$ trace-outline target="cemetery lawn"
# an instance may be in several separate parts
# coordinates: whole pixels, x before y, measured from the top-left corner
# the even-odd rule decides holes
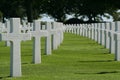
[[[10,60],[9,55],[10,57],[10,52],[9,54],[10,48],[8,47],[4,47],[5,43],[4,42],[0,42],[0,80],[120,80],[120,62],[114,61],[114,55],[109,53],[109,50],[105,49],[103,46],[99,45],[95,42],[87,38],[86,38],[79,36],[73,34],[65,33],[65,37],[63,42],[61,45],[58,50],[54,50],[52,55],[46,56],[48,55],[44,55],[44,46],[42,46],[42,63],[40,64],[33,64],[32,61],[32,41],[22,42],[22,55],[21,53],[22,61],[22,77],[13,78],[9,77],[9,73],[10,67],[9,69]],[[42,45],[44,45],[44,38],[42,38]]]

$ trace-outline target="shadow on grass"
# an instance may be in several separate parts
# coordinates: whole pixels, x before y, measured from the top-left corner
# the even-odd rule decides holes
[[[77,74],[84,74],[82,75],[87,74],[109,74],[116,73],[120,73],[120,72],[116,71],[112,71],[110,72],[104,71],[106,72],[102,72],[94,73],[74,73]]]
[[[107,74],[116,73],[120,73],[117,71],[113,71],[109,72],[100,72],[96,74]]]
[[[33,56],[31,55],[21,55],[24,56]]]
[[[4,77],[0,77],[0,80],[2,80],[6,78],[10,78],[10,76],[6,76]]]
[[[32,62],[22,62],[23,65],[31,64],[35,64]]]
[[[77,61],[81,63],[88,62],[114,62],[114,60],[97,60],[95,61]]]
[[[24,64],[30,64],[28,63],[21,63]]]

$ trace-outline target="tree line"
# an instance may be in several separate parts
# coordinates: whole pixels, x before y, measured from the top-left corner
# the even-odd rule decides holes
[[[26,16],[29,22],[30,22],[34,21],[32,20],[40,18],[40,14],[42,14],[44,13],[54,18],[54,20],[60,22],[64,22],[66,20],[67,14],[69,15],[73,15],[74,18],[79,18],[81,20],[85,20],[85,19],[91,22],[92,21],[102,21],[102,16],[108,16],[105,13],[112,15],[114,20],[119,20],[119,15],[117,11],[120,7],[119,2],[120,4],[120,0],[1,0],[0,3],[0,17],[3,21],[3,23],[5,18],[18,17],[22,18],[23,20]]]

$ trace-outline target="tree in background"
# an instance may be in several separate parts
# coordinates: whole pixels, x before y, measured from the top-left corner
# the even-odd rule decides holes
[[[104,16],[104,13],[106,13],[107,9],[111,7],[106,5],[106,1],[104,0],[99,0],[101,1],[95,0],[73,0],[75,1],[71,0],[70,1],[68,0],[67,11],[68,14],[74,14],[76,19],[77,18],[79,17],[84,20],[86,17],[88,20],[88,22],[93,22],[102,20],[101,16]]]
[[[28,20],[28,22],[33,22],[33,1],[35,0],[25,0],[24,3],[24,5],[25,7]]]
[[[108,4],[113,7],[111,9],[110,7],[108,13],[113,17],[113,21],[120,21],[120,12],[118,11],[120,8],[120,3],[119,5],[120,1],[120,0],[114,0],[116,1],[112,0],[108,0]]]
[[[27,17],[29,23],[33,21],[33,19],[37,19],[41,16],[39,15],[44,13],[47,14],[55,19],[55,21],[64,22],[66,19],[66,14],[73,15],[74,15],[73,18],[80,18],[78,19],[83,20],[87,18],[88,22],[91,22],[102,21],[102,16],[106,16],[105,13],[107,13],[113,16],[114,20],[119,20],[118,15],[119,17],[119,12],[118,14],[117,10],[120,9],[119,0],[87,0],[1,0],[0,6],[0,10],[2,14],[4,20],[4,16],[6,18],[14,17],[18,17],[22,18]]]
[[[54,21],[63,22],[66,18],[66,14],[65,10],[66,6],[65,8],[66,2],[66,0],[45,0],[44,5],[45,13],[51,16],[56,20]]]
[[[22,4],[22,0],[1,0],[0,7],[0,11],[2,12],[3,16],[3,21],[4,23],[4,18],[17,17],[23,18],[22,17],[24,16],[25,12],[21,5],[19,4]]]
[[[40,16],[41,13],[42,15],[43,11],[43,10],[45,6],[43,6],[44,4],[44,0],[24,0],[23,3],[23,8],[25,9],[27,18],[28,20],[28,22],[33,22],[33,19],[38,19]]]
[[[0,21],[2,21],[2,19],[3,15],[1,11],[0,12]]]

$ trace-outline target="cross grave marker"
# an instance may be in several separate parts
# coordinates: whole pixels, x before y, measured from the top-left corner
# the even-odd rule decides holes
[[[0,34],[1,40],[8,41],[12,42],[11,43],[10,56],[10,76],[13,77],[20,77],[22,75],[21,70],[21,48],[20,44],[22,40],[30,40],[31,38],[30,34],[25,33],[27,34],[21,34],[19,29],[20,25],[20,18],[11,18],[10,21],[10,33],[8,34],[9,33],[4,33]]]
[[[47,38],[48,34],[47,31],[43,30],[40,30],[40,25],[41,27],[40,22],[39,20],[35,20],[33,24],[33,32],[32,30],[31,34],[33,38],[33,63],[36,64],[41,63],[41,46],[40,46],[41,44],[40,39],[41,41],[41,37],[45,37],[46,36]]]

